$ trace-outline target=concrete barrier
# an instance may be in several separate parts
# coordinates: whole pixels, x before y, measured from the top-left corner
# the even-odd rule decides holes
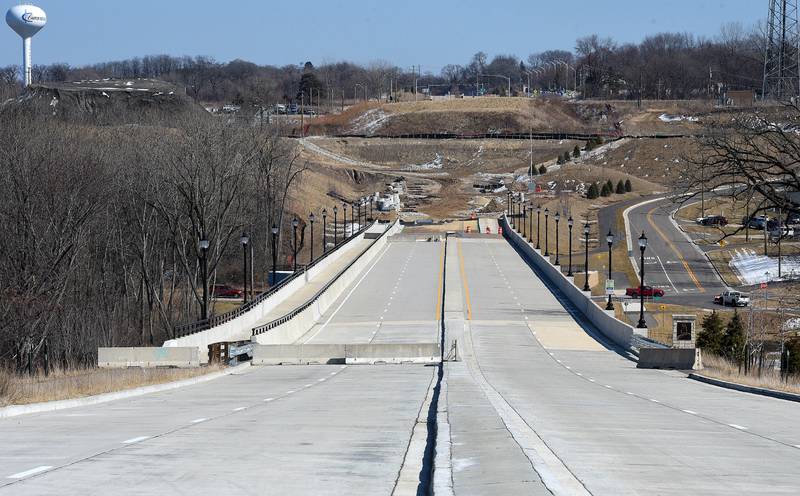
[[[213,328],[186,336],[166,341],[162,346],[167,347],[180,347],[193,346],[198,348],[202,363],[207,363],[207,355],[205,351],[209,344],[220,342],[250,341],[252,328],[270,312],[321,272],[346,255],[350,254],[360,240],[365,239],[365,235],[378,229],[378,224],[364,232],[350,239],[335,251],[319,261],[305,272],[303,276],[291,281],[259,304],[236,318]]]
[[[358,277],[388,243],[388,238],[403,229],[398,221],[389,227],[384,235],[377,240],[349,267],[337,276],[332,284],[308,307],[289,320],[263,333],[252,336],[252,341],[265,345],[288,344],[294,343],[308,331]]]
[[[702,370],[701,352],[699,348],[677,349],[641,348],[639,354],[639,360],[636,368],[645,369],[666,369],[689,370]]]
[[[252,363],[254,365],[293,365],[345,363],[345,345],[308,344],[306,345],[255,345]]]
[[[98,348],[98,368],[116,368],[139,367],[145,368],[166,367],[188,368],[200,366],[200,357],[198,347],[173,347],[169,348],[157,347],[122,347],[118,348]]]
[[[296,365],[319,364],[370,364],[383,363],[392,364],[409,363],[432,364],[439,363],[441,354],[438,343],[421,343],[417,344],[397,343],[387,343],[385,344],[349,344],[255,345],[252,365]]]
[[[505,238],[522,253],[524,258],[528,260],[552,285],[556,287],[572,306],[584,315],[605,336],[617,345],[627,350],[631,349],[632,338],[637,331],[634,327],[615,318],[614,311],[607,311],[600,307],[591,300],[589,292],[585,292],[573,283],[573,278],[565,276],[560,269],[554,265],[519,234],[510,227],[507,219],[504,215],[500,221]]]
[[[441,362],[441,350],[438,343],[398,344],[386,343],[382,344],[367,344],[347,345],[346,350],[346,364],[400,363],[436,364]]]

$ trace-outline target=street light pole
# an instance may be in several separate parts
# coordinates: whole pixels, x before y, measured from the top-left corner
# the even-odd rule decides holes
[[[644,255],[647,245],[647,238],[643,230],[641,237],[639,237],[638,242],[641,254],[640,263],[640,286],[639,290],[640,296],[640,314],[639,321],[636,328],[644,329],[648,327],[644,318]]]
[[[244,281],[243,290],[243,304],[247,303],[248,288],[247,287],[248,273],[247,264],[248,258],[248,254],[247,249],[249,241],[249,237],[246,232],[241,235],[240,241],[243,248],[243,277]]]
[[[612,280],[612,247],[614,240],[613,232],[609,231],[606,238],[608,246],[608,280]],[[612,300],[612,293],[608,293],[608,301],[606,306],[606,310],[614,310],[614,306]]]
[[[314,223],[316,218],[313,212],[309,215],[310,227],[310,263],[313,263],[314,259]]]
[[[273,223],[271,228],[272,236],[272,284],[274,287],[277,283],[276,275],[277,257],[277,237],[279,230],[277,226]]]
[[[527,205],[523,204],[521,208],[522,212],[522,219],[521,224],[522,230],[521,234],[524,239],[526,236],[527,214]]]
[[[568,219],[569,245],[569,255],[568,260],[569,264],[567,277],[573,277],[572,260],[572,237],[574,221],[571,215]]]
[[[343,203],[342,205],[343,211],[343,242],[346,241],[347,237],[347,231],[346,233],[347,225],[347,203]]]
[[[560,265],[559,240],[559,230],[560,212],[556,212],[555,217],[554,215],[556,227],[556,252],[555,265],[558,266]]]
[[[549,208],[545,208],[544,212],[545,216],[545,256],[549,258]]]
[[[296,217],[292,220],[293,236],[293,271],[296,272],[297,270],[297,229],[299,222]]]
[[[533,211],[534,209],[532,205],[529,206],[528,228],[528,242],[532,244],[533,228]]]
[[[338,246],[338,223],[337,218],[338,210],[338,206],[334,206],[333,208],[334,218],[334,247]]]
[[[590,230],[588,222],[584,224],[585,251],[585,260],[584,267],[585,281],[583,291],[590,292],[591,290],[589,283],[589,268],[588,264],[589,256],[589,238]]]
[[[201,253],[201,266],[203,289],[203,299],[201,309],[201,320],[205,321],[208,317],[208,304],[209,300],[208,295],[209,290],[208,285],[207,262],[207,252],[210,244],[205,234],[203,234],[199,242],[199,246]]]
[[[540,251],[540,219],[542,208],[541,210],[541,205],[537,205],[537,236],[536,249]]]
[[[323,209],[322,213],[323,219],[323,254],[327,252],[327,221],[326,223],[327,215],[327,209]]]

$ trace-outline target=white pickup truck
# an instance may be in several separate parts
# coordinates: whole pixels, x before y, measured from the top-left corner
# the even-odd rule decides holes
[[[749,295],[736,291],[726,291],[715,297],[715,303],[725,306],[744,307],[748,306],[750,302]]]

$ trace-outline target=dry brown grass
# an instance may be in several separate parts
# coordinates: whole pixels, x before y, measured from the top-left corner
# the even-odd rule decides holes
[[[718,356],[709,354],[704,354],[702,359],[704,367],[702,375],[730,382],[780,391],[800,394],[800,378],[796,375],[790,376],[788,382],[784,382],[780,376],[779,371],[773,369],[763,370],[760,377],[756,369],[747,375],[740,371],[738,366]]]
[[[0,407],[12,404],[23,404],[70,399],[135,388],[143,386],[166,383],[196,377],[221,370],[217,365],[190,369],[142,369],[138,368],[118,369],[92,369],[65,371],[53,371],[47,378],[42,375],[32,376],[13,375],[4,371],[0,371]]]

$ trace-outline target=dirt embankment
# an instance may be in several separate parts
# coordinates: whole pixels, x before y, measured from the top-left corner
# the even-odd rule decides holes
[[[185,90],[165,82],[152,80],[98,80],[82,82],[48,83],[31,86],[22,96],[0,104],[0,112],[21,111],[83,124],[110,125],[134,124],[145,125],[169,125],[176,122],[204,118],[210,116],[203,107],[185,94]]]

